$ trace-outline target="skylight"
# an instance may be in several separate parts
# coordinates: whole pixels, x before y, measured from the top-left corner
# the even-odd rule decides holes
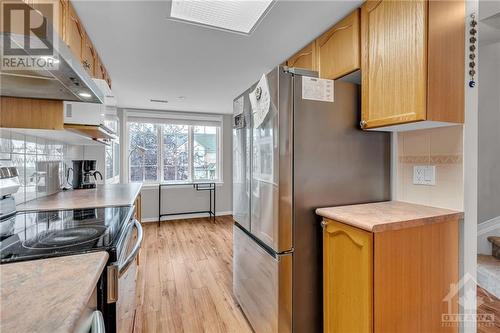
[[[273,0],[176,0],[172,0],[170,16],[172,19],[219,29],[248,34],[252,32],[271,6]]]

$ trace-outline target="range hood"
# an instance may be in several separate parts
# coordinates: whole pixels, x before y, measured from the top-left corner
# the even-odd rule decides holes
[[[58,60],[57,69],[49,69],[46,67],[42,69],[37,68],[36,70],[2,69],[0,76],[0,96],[72,101],[91,103],[104,103],[104,94],[94,81],[84,69],[79,60],[74,57],[71,51],[63,41],[55,34],[56,41],[51,43],[54,53],[53,58]],[[5,54],[3,48],[5,38],[9,38],[12,44],[22,48],[25,36],[20,34],[2,32],[0,35],[0,48],[1,54]],[[31,46],[41,42],[35,37],[31,37]],[[24,53],[28,56],[38,57],[34,54],[30,54],[30,50],[23,49]]]

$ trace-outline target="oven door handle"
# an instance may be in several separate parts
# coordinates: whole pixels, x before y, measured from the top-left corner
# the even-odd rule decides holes
[[[122,262],[118,264],[118,275],[120,276],[124,273],[125,273],[128,268],[134,260],[138,254],[142,244],[143,238],[143,230],[141,225],[139,221],[135,219],[134,219],[132,223],[131,230],[134,226],[137,230],[137,238],[136,243],[133,248],[131,252],[126,259]]]

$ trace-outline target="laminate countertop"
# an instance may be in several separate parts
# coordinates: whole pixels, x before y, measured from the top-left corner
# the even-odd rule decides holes
[[[125,206],[132,205],[140,192],[142,187],[142,183],[130,183],[128,184],[113,184],[99,185],[93,189],[83,189],[62,191],[52,195],[44,197],[21,204],[16,207],[18,211],[41,210],[54,210],[73,209],[96,208],[102,207]]]
[[[0,309],[0,332],[73,332],[74,328],[90,299],[108,259],[108,253],[103,251],[86,254],[45,259],[0,265]]]
[[[454,219],[462,219],[464,213],[447,209],[396,201],[383,202],[334,207],[322,208],[317,208],[316,213],[320,216],[372,232],[377,232],[407,228]]]

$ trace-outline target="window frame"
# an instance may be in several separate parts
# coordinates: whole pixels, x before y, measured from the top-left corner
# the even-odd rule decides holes
[[[134,116],[127,119],[125,128],[127,133],[126,147],[128,152],[126,161],[127,179],[128,182],[141,182],[146,185],[169,184],[204,183],[208,182],[219,183],[223,183],[223,129],[224,125],[222,115],[217,115],[216,121],[210,119],[204,124],[206,118],[193,122],[188,120],[184,117],[177,118],[165,117],[150,117],[142,115],[141,117]],[[131,179],[131,146],[130,123],[148,123],[156,126],[156,137],[158,141],[157,150],[157,176],[155,181],[145,180],[145,168],[144,163],[142,163],[143,176],[141,181],[135,181]],[[184,125],[188,127],[188,179],[177,181],[164,181],[164,160],[163,156],[165,125]],[[194,126],[210,126],[216,128],[216,169],[217,167],[215,180],[206,179],[202,180],[194,180]]]
[[[121,149],[119,140],[113,140],[105,147],[104,170],[103,180],[105,184],[114,184],[119,183],[120,179]],[[120,137],[120,119],[114,114],[105,114],[105,124],[108,125],[110,121],[116,123],[111,129],[115,131],[117,136]],[[111,154],[112,174],[110,175],[108,174],[107,165],[107,160],[108,156],[106,151],[109,146],[111,149]]]

